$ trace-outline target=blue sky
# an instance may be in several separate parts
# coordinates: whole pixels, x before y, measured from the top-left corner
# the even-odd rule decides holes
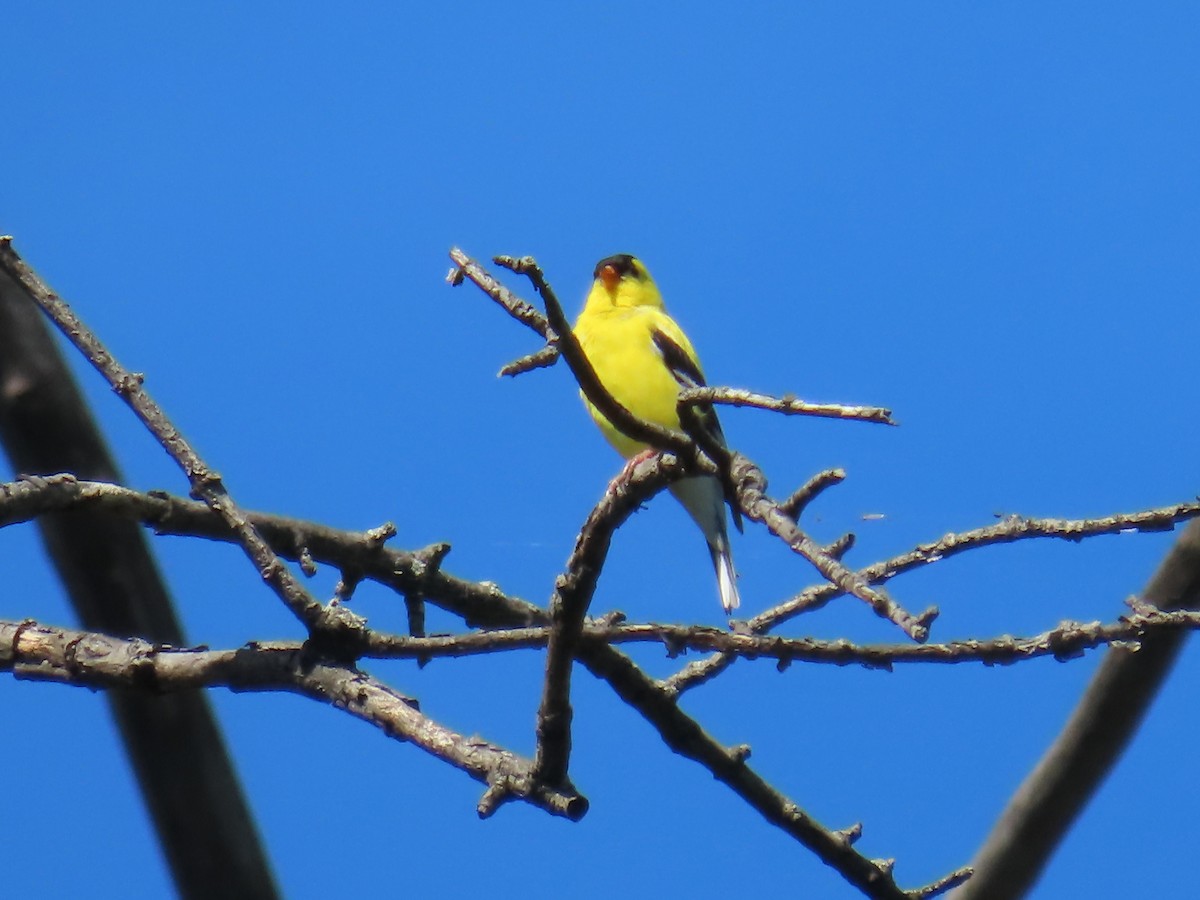
[[[535,254],[570,310],[578,309],[596,259],[623,250],[643,257],[699,351],[712,383],[894,408],[900,429],[725,411],[729,441],[763,466],[780,496],[823,467],[844,466],[850,477],[812,509],[818,538],[856,531],[858,566],[1007,512],[1079,518],[1178,502],[1195,496],[1196,390],[1186,373],[1198,328],[1200,14],[1190,4],[818,4],[680,5],[450,4],[341,10],[305,2],[229,9],[29,3],[6,12],[3,231],[149,388],[244,505],[359,529],[394,520],[400,547],[452,542],[446,569],[544,603],[584,517],[620,464],[590,423],[562,366],[503,381],[494,372],[538,343],[470,286],[446,287],[447,252]],[[580,896],[722,896],[790,888],[819,897],[856,896],[805,850],[761,822],[701,769],[673,756],[645,723],[585,673],[577,679],[574,778],[593,806],[577,826],[514,805],[479,823],[475,782],[339,713],[293,697],[213,695],[284,890],[291,897],[421,894],[551,895],[568,878]],[[1098,661],[881,672],[743,663],[685,703],[722,741],[752,744],[758,770],[828,826],[864,821],[863,852],[896,857],[899,882],[913,887],[968,861],[1006,799],[1055,732]],[[32,800],[0,823],[13,896],[60,893],[86,883],[95,897],[162,896],[170,884],[99,697],[84,691],[0,680],[8,726],[0,761]],[[1195,845],[1196,773],[1169,763],[1198,737],[1187,652],[1129,753],[1061,850],[1036,897],[1172,895],[1184,879],[1174,861]],[[1112,619],[1173,540],[1163,534],[989,549],[899,580],[893,593],[911,608],[940,604],[934,639],[1040,631],[1065,619]],[[721,623],[700,535],[668,497],[661,497],[619,532],[592,610],[622,609],[634,620]],[[438,720],[530,754],[542,656],[374,666]],[[155,540],[191,640],[217,646],[298,635],[298,627],[234,549],[175,539]],[[1,616],[73,624],[30,528],[0,531]],[[185,480],[94,374],[78,369],[132,485],[186,493]],[[814,571],[757,528],[733,542],[747,612],[758,612],[814,581]],[[787,633],[892,641],[894,630],[846,600],[788,627]],[[398,598],[364,588],[357,607],[380,627],[401,627]],[[679,665],[644,647],[634,655],[656,674]]]

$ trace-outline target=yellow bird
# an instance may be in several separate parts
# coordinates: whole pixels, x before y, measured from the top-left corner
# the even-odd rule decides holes
[[[690,341],[666,311],[658,288],[643,263],[629,254],[620,254],[601,260],[594,270],[594,282],[573,330],[601,382],[616,401],[642,420],[681,431],[676,402],[681,389],[705,385],[703,373]],[[694,476],[677,481],[669,488],[704,533],[717,575],[721,603],[727,614],[740,605],[728,536],[724,491],[719,479],[709,476]],[[609,442],[628,460],[651,449],[619,431],[584,397],[585,405]],[[701,409],[702,421],[716,440],[725,443],[715,412],[710,407]],[[734,524],[741,530],[740,514],[733,508]]]

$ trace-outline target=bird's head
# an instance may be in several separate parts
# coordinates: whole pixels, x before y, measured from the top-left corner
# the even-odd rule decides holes
[[[652,306],[662,308],[664,304],[657,287],[646,267],[640,260],[630,254],[618,254],[606,258],[597,263],[594,272],[594,282],[587,301],[588,305],[603,304],[620,307]]]

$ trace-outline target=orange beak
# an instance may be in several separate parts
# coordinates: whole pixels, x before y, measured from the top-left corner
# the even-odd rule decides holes
[[[599,273],[599,277],[608,292],[611,293],[615,292],[620,278],[619,274],[614,266],[610,264],[604,266]]]

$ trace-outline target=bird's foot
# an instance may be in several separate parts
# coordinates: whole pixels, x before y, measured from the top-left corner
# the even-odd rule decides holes
[[[619,486],[630,481],[637,465],[655,456],[659,452],[651,448],[647,448],[627,460],[625,465],[622,469],[611,481],[608,488],[608,493],[614,493]]]

